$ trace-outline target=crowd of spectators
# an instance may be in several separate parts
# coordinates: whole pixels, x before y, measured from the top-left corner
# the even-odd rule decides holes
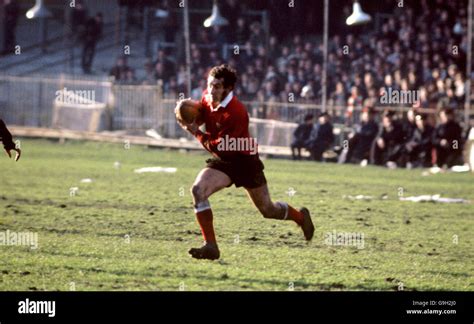
[[[427,115],[419,113],[415,108],[408,111],[406,118],[402,119],[398,118],[394,112],[387,110],[382,115],[381,122],[376,122],[376,113],[373,109],[367,108],[362,111],[360,124],[355,125],[340,149],[334,147],[333,126],[327,113],[320,114],[318,122],[313,124],[313,115],[307,115],[304,120],[294,132],[294,139],[291,146],[293,159],[302,159],[301,150],[308,150],[311,154],[311,159],[322,161],[324,152],[335,149],[338,154],[338,163],[355,163],[363,165],[371,164],[385,166],[390,168],[403,167],[409,168],[438,166],[439,167],[459,165],[463,163],[463,146],[465,139],[461,126],[456,120],[454,110],[450,108],[444,108],[440,110],[439,115],[440,123],[434,127]]]
[[[390,89],[398,91],[416,91],[417,98],[416,103],[419,107],[440,109],[444,107],[459,109],[464,101],[466,76],[465,71],[467,45],[467,1],[448,1],[436,0],[434,4],[426,0],[421,0],[417,6],[410,6],[408,2],[402,9],[393,4],[393,14],[382,22],[378,31],[341,34],[333,34],[329,40],[328,67],[328,105],[341,108],[334,118],[351,124],[354,120],[353,111],[385,105],[396,106],[410,106],[413,102],[382,103],[380,97]],[[238,69],[240,80],[235,91],[241,99],[274,102],[302,101],[321,104],[321,82],[323,65],[323,43],[315,37],[294,35],[288,42],[270,34],[267,47],[264,29],[260,22],[243,15],[228,18],[235,24],[230,33],[218,26],[208,29],[201,26],[193,28],[194,34],[191,48],[192,89],[201,87],[200,81],[210,67],[224,62],[222,46],[227,43],[239,45],[237,52],[234,47],[229,48],[229,58],[225,61]],[[154,60],[145,63],[146,78],[135,82],[151,83],[156,79],[163,79],[166,93],[172,95],[185,90],[185,62],[171,50],[159,49]],[[237,1],[227,0],[225,5],[238,7]],[[235,9],[223,12],[240,12]]]

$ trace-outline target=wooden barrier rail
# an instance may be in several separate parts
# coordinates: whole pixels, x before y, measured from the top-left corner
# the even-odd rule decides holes
[[[151,147],[156,147],[191,150],[204,150],[197,140],[177,139],[157,139],[145,136],[126,135],[124,131],[108,132],[102,132],[98,133],[92,132],[74,131],[70,130],[28,127],[8,125],[14,137],[57,139],[61,141],[66,140],[79,140],[96,141],[114,143],[127,143],[135,145],[143,145]],[[264,155],[287,157],[291,156],[291,149],[287,147],[271,146],[259,145],[259,154]],[[306,151],[304,156],[309,156]]]

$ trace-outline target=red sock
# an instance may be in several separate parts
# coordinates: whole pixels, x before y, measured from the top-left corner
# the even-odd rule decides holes
[[[196,212],[196,217],[201,228],[201,230],[204,240],[208,243],[216,243],[216,241],[213,224],[213,214],[211,209],[207,209],[199,212]]]
[[[293,208],[292,206],[288,205],[288,217],[292,220],[296,222],[297,224],[301,226],[302,225],[304,221],[304,217],[302,213]]]

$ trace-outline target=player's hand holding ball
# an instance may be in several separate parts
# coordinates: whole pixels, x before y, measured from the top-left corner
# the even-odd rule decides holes
[[[194,134],[197,132],[200,123],[202,123],[201,118],[202,110],[202,106],[200,102],[188,98],[178,101],[175,109],[175,113],[178,124],[184,129]]]

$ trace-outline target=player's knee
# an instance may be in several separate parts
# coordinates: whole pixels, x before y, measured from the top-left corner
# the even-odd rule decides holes
[[[190,191],[193,197],[196,198],[200,195],[200,190],[201,192],[200,186],[197,184],[193,184],[190,189]]]
[[[193,184],[190,191],[195,201],[203,201],[207,199],[207,198],[205,195],[205,191],[202,185],[198,184]]]

